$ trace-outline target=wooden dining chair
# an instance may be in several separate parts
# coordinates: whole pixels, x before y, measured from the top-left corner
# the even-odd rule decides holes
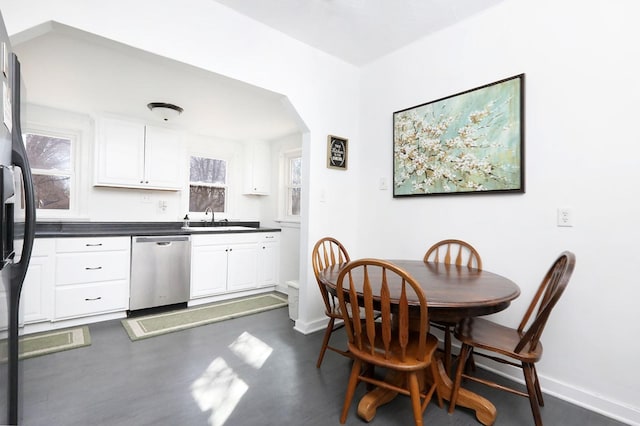
[[[542,346],[540,339],[550,314],[563,293],[575,268],[575,254],[565,250],[556,260],[546,274],[517,329],[510,328],[481,318],[469,318],[462,321],[455,329],[455,335],[462,343],[459,365],[456,372],[449,411],[450,413],[454,411],[462,377],[502,390],[529,398],[534,420],[537,426],[543,425],[539,407],[544,405],[543,398],[535,365],[542,355]],[[464,359],[474,353],[501,363],[512,365],[523,369],[527,392],[523,392],[497,383],[464,374]],[[482,352],[474,351],[479,348]]]
[[[479,254],[475,248],[470,244],[464,241],[456,239],[445,239],[434,244],[428,249],[424,256],[424,262],[442,263],[450,265],[461,266],[466,266],[470,268],[482,269],[482,262]]]
[[[423,258],[424,262],[437,263],[442,263],[446,265],[454,265],[457,267],[465,266],[471,268],[482,270],[482,263],[480,255],[472,245],[464,241],[456,239],[445,239],[434,244],[428,249]],[[457,323],[439,321],[432,321],[431,324],[444,332],[444,340],[443,344],[444,352],[444,363],[446,372],[451,375],[452,359],[452,344],[451,340],[453,329]],[[469,362],[473,365],[472,357]]]
[[[423,412],[436,391],[440,408],[443,401],[437,387],[439,378],[434,356],[438,343],[437,338],[429,333],[427,300],[419,284],[405,271],[389,262],[375,259],[362,259],[348,263],[338,276],[336,291],[348,334],[348,348],[354,359],[340,420],[344,425],[358,382],[363,382],[410,396],[416,425],[422,425]],[[377,366],[385,368],[400,376],[388,381],[375,378],[373,369]],[[421,378],[429,367],[434,381],[427,389],[420,389]],[[419,305],[410,313],[408,298],[419,301]]]
[[[330,237],[324,237],[317,242],[314,247],[312,253],[312,263],[315,276],[325,307],[325,314],[330,319],[326,328],[316,367],[320,368],[327,348],[342,355],[349,356],[347,351],[329,345],[330,338],[333,332],[343,327],[343,323],[336,324],[336,320],[342,320],[343,317],[340,311],[338,301],[334,294],[322,283],[319,277],[320,271],[333,266],[338,266],[351,260],[344,246],[337,239]]]

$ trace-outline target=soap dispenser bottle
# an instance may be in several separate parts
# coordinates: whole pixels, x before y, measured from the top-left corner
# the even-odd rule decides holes
[[[189,219],[188,214],[186,214],[183,220],[183,228],[188,228],[190,226],[190,222]]]

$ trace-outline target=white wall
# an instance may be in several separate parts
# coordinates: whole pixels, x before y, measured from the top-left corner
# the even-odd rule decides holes
[[[281,227],[281,243],[280,276],[281,290],[288,291],[285,287],[287,280],[299,280],[300,268],[300,224],[282,221],[280,206],[287,195],[281,191],[286,181],[282,168],[283,154],[293,150],[298,150],[302,148],[302,138],[300,134],[293,134],[271,142],[271,163],[272,176],[271,183],[272,195],[265,198],[262,204],[262,215],[264,226]]]
[[[480,251],[486,268],[514,279],[521,287],[523,295],[495,319],[512,325],[520,317],[547,267],[562,249],[574,250],[578,259],[577,270],[544,335],[545,354],[539,368],[544,389],[635,424],[640,424],[640,375],[634,367],[640,344],[632,338],[638,334],[638,287],[631,267],[636,259],[638,204],[634,201],[640,158],[634,131],[640,87],[635,83],[639,70],[636,17],[640,11],[635,2],[618,0],[602,4],[544,0],[537,2],[507,0],[490,10],[414,44],[360,70],[307,47],[208,0],[112,2],[26,0],[20,1],[0,0],[0,7],[11,35],[50,19],[287,95],[309,132],[302,135],[304,180],[300,259],[309,259],[309,250],[317,239],[328,234],[338,236],[355,256],[420,258],[429,243],[445,237],[460,237],[472,242]],[[380,176],[391,182],[391,112],[520,73],[526,72],[526,130],[527,192],[521,195],[392,199],[390,191],[377,190]],[[305,333],[321,325],[322,314],[308,260],[301,264],[300,319],[295,326]],[[341,171],[325,168],[326,134],[335,134],[350,139],[349,170]],[[555,227],[556,207],[573,207],[576,223],[572,229]]]
[[[55,131],[59,130],[70,131],[75,137],[77,192],[78,206],[73,207],[71,212],[62,216],[57,211],[39,212],[38,220],[72,220],[148,222],[159,221],[180,221],[188,211],[189,196],[188,175],[188,163],[190,155],[224,159],[228,163],[228,185],[227,214],[216,214],[216,221],[225,218],[235,220],[260,221],[262,216],[261,210],[262,200],[257,197],[244,195],[242,189],[247,164],[245,160],[242,144],[210,136],[196,135],[185,131],[185,158],[175,160],[183,163],[173,165],[184,170],[184,185],[181,191],[155,191],[93,186],[94,166],[95,121],[93,117],[85,114],[36,105],[27,105],[25,130]],[[166,203],[166,209],[160,209],[158,204],[162,201]],[[195,221],[201,218],[192,215],[191,219]]]
[[[227,205],[228,214],[216,214],[216,220],[224,219],[235,220],[261,220],[261,200],[255,197],[243,195],[243,185],[245,177],[245,171],[248,166],[244,153],[244,146],[236,141],[230,141],[208,136],[190,134],[187,138],[187,148],[189,156],[200,156],[227,160],[228,171],[227,183],[229,187]],[[189,192],[187,186],[182,192],[184,211],[188,208]]]
[[[209,0],[189,0],[177,3],[167,0],[144,0],[133,2],[122,0],[106,2],[30,0],[19,1],[1,0],[0,6],[9,34],[13,35],[49,21],[54,21],[163,56],[167,57],[286,95],[301,122],[301,128],[309,130],[302,135],[303,151],[303,192],[300,259],[309,259],[300,266],[300,316],[295,328],[305,333],[323,326],[324,319],[322,303],[317,296],[317,289],[310,265],[310,251],[317,238],[337,232],[351,246],[356,244],[356,230],[345,218],[356,212],[357,175],[351,170],[344,172],[326,169],[326,138],[329,133],[350,138],[354,147],[358,139],[359,72],[357,68],[322,53]],[[320,193],[325,193],[324,201],[320,201]]]
[[[577,269],[544,334],[545,352],[539,367],[543,389],[640,425],[640,373],[634,367],[640,347],[637,337],[640,329],[640,289],[633,265],[638,263],[637,239],[640,204],[635,200],[640,173],[640,147],[634,130],[640,97],[639,25],[640,5],[631,1],[591,2],[547,1],[527,2],[509,0],[473,18],[413,44],[362,69],[361,140],[368,141],[351,157],[361,181],[359,203],[367,214],[360,217],[356,256],[421,258],[429,244],[446,237],[467,239],[481,252],[484,268],[507,276],[520,285],[522,294],[509,309],[494,319],[516,327],[547,268],[564,248],[577,254]],[[392,198],[392,190],[377,190],[380,176],[392,183],[392,112],[521,73],[526,73],[526,194],[500,195]],[[569,228],[556,227],[556,208],[572,207],[576,226]]]

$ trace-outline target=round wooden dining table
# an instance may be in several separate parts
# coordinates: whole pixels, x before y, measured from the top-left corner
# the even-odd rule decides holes
[[[419,260],[388,260],[410,274],[420,285],[427,299],[429,320],[456,323],[465,318],[492,314],[506,309],[520,293],[519,287],[510,279],[488,271],[460,266],[426,262]],[[495,423],[496,409],[492,403],[479,395],[462,388],[456,404],[474,410],[477,418],[482,424],[489,425]],[[391,401],[397,395],[387,390],[377,388],[366,394],[360,401],[358,407],[358,414],[367,421],[373,420],[377,407]],[[438,389],[443,398],[449,400],[453,384],[446,372],[442,360],[438,358],[439,384]],[[335,290],[338,276],[344,264],[327,268],[320,273],[320,280],[331,289]],[[409,304],[418,304],[418,300],[409,300]],[[434,380],[426,372],[426,380]],[[391,298],[396,300],[392,287]]]

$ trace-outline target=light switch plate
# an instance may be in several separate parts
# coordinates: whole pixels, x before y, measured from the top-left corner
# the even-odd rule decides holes
[[[387,190],[388,188],[387,180],[386,177],[381,177],[379,181],[379,190]]]

